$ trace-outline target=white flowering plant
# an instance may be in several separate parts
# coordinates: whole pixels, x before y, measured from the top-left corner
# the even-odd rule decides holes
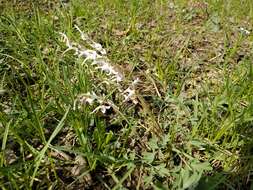
[[[96,105],[91,113],[95,113],[100,110],[104,114],[109,108],[118,109],[114,101],[115,100],[110,100],[107,94],[101,94],[101,91],[108,93],[112,91],[116,91],[119,99],[121,103],[130,102],[134,104],[138,104],[138,98],[136,90],[136,87],[140,80],[137,78],[130,82],[124,77],[124,73],[115,67],[110,61],[107,56],[107,52],[102,46],[101,44],[95,42],[91,39],[75,24],[75,29],[79,32],[82,42],[83,43],[72,42],[69,38],[65,33],[60,32],[61,39],[65,44],[67,48],[63,53],[63,55],[70,51],[73,52],[77,59],[82,59],[82,66],[89,68],[88,70],[93,76],[92,80],[94,89],[90,92],[85,92],[82,94],[78,94],[74,102],[73,108],[74,110],[79,109],[83,106],[92,106]],[[89,49],[85,47],[91,48]],[[123,87],[128,86],[125,88]]]

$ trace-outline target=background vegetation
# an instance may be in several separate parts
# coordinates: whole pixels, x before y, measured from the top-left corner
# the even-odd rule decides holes
[[[29,1],[0,1],[0,145],[0,188],[5,189],[194,189],[253,189],[252,177],[253,167],[253,101],[252,34],[253,4],[251,0],[210,0],[200,1],[177,0],[161,1],[133,0],[129,1],[113,0]],[[123,100],[115,82],[110,80],[106,74],[97,70],[90,64],[83,64],[83,58],[79,57],[72,51],[64,52],[67,48],[61,39],[59,32],[63,32],[74,42],[82,44],[80,36],[74,25],[76,25],[92,39],[103,46],[112,65],[125,75],[122,86],[126,89],[137,76],[140,80],[136,88],[136,103]],[[80,104],[77,110],[73,108],[79,96],[93,90],[108,102],[112,102],[113,106],[104,113],[98,110],[93,112],[98,105]]]

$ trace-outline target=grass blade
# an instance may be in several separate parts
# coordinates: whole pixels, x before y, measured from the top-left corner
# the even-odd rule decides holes
[[[32,177],[30,184],[30,187],[32,187],[35,177],[41,162],[45,154],[45,153],[49,146],[52,141],[60,131],[64,125],[64,122],[69,112],[70,109],[70,105],[67,109],[67,110],[61,120],[52,134],[44,147],[40,152],[36,159],[35,163],[35,167]]]

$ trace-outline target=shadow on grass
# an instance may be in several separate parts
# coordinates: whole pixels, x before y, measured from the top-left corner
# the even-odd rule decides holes
[[[226,172],[222,170],[216,172],[209,176],[202,176],[196,189],[197,190],[201,190],[206,189],[204,190],[225,189],[247,190],[253,190],[253,137],[252,139],[253,133],[253,124],[252,121],[249,125],[244,125],[245,130],[245,134],[239,133],[243,138],[247,139],[247,141],[241,151],[241,155],[238,162],[238,165],[237,165],[233,167],[239,168],[234,172]]]

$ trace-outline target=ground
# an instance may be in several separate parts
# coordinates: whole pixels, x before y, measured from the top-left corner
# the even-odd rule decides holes
[[[253,189],[253,84],[252,51],[253,3],[249,0],[214,1],[162,0],[158,1],[136,0],[127,1],[119,0],[106,1],[76,0],[11,1],[3,0],[0,4],[0,142],[0,188],[5,189],[198,189]]]

